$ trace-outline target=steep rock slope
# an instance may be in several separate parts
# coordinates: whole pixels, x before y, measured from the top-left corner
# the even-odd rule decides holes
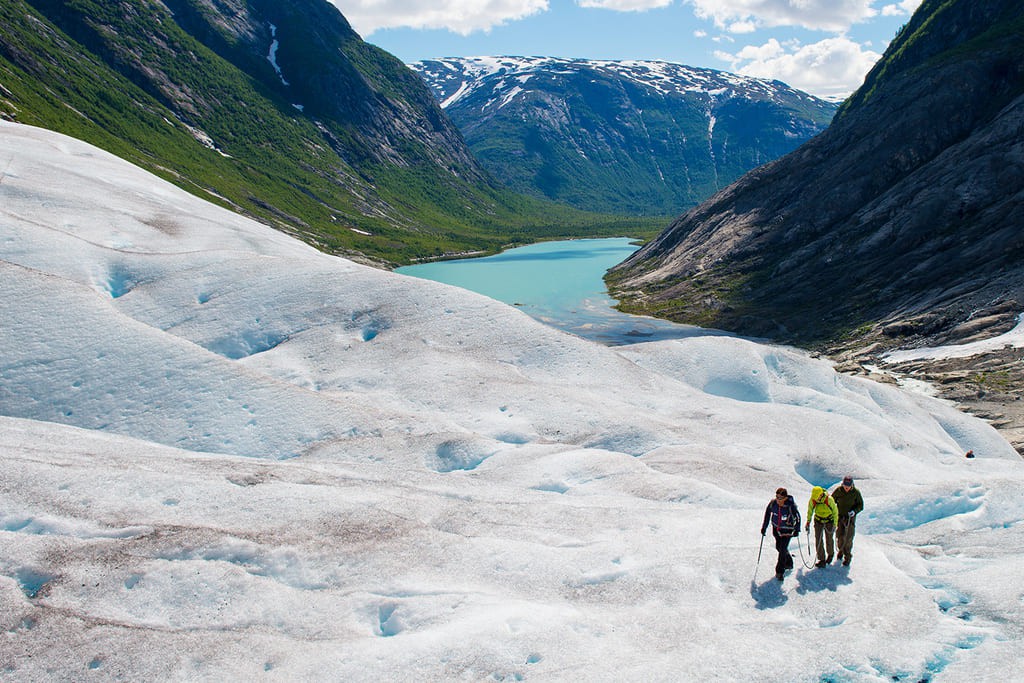
[[[477,57],[428,60],[410,65],[422,75],[483,165],[493,174],[518,191],[571,204],[578,208],[622,213],[672,215],[698,203],[754,167],[785,154],[825,128],[835,111],[835,105],[779,83],[664,62],[511,57]]]
[[[1024,39],[1024,4],[1019,0],[926,0],[827,131],[786,157],[758,169],[684,216],[608,276],[622,307],[685,321],[806,344],[862,343],[875,339],[887,345],[947,342],[1006,327],[1024,304]]]
[[[95,0],[13,0],[0,4],[0,116],[57,130],[99,145],[190,190],[339,254],[395,263],[415,257],[469,249],[492,249],[540,230],[566,216],[540,218],[542,210],[501,187],[475,161],[458,132],[418,77],[394,57],[362,41],[334,6],[322,0],[168,0],[158,3],[130,0],[104,4]]]

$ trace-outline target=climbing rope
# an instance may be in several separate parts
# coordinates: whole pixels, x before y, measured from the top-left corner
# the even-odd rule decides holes
[[[814,568],[814,563],[809,564],[807,558],[806,560],[804,556],[803,545],[800,541],[800,537],[798,533],[797,537],[798,539],[798,546],[802,564],[803,564],[806,569]],[[808,550],[807,555],[810,556],[810,530],[808,529],[806,533],[807,539]]]

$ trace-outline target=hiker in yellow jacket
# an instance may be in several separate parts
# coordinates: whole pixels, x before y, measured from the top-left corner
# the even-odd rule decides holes
[[[825,489],[816,485],[812,490],[807,512],[805,530],[809,532],[810,524],[813,519],[815,534],[815,542],[817,562],[815,566],[821,568],[832,562],[834,551],[834,534],[838,518],[838,510],[835,502]]]

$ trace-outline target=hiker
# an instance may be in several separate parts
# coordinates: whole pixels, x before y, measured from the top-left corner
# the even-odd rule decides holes
[[[814,566],[821,568],[832,562],[834,551],[834,541],[833,536],[838,519],[838,511],[835,502],[825,489],[819,486],[814,486],[808,505],[807,519],[805,530],[809,531],[811,522],[813,519],[815,531],[815,543],[817,562]]]
[[[843,566],[849,566],[851,562],[853,541],[855,533],[855,518],[863,509],[863,499],[861,494],[854,484],[852,477],[848,475],[843,478],[840,485],[831,493],[838,512],[838,522],[836,526],[836,562],[842,561]]]
[[[799,533],[800,517],[798,509],[793,497],[789,495],[786,489],[779,487],[776,492],[775,498],[767,505],[762,523],[761,532],[762,538],[765,534],[768,524],[771,523],[778,557],[775,569],[776,577],[779,581],[783,581],[785,570],[793,568],[794,562],[788,550],[790,539]]]

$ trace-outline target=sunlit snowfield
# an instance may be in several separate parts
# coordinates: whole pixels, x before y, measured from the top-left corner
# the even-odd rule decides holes
[[[317,252],[280,233],[211,206],[89,146],[39,129],[0,123],[0,646],[0,671],[13,680],[583,680],[964,681],[1017,679],[1024,645],[1024,464],[991,427],[935,400],[834,373],[829,364],[796,351],[726,337],[684,339],[610,348],[545,327],[513,307],[452,287],[367,268]],[[776,486],[787,486],[804,508],[812,485],[833,486],[848,472],[866,497],[851,568],[803,569],[776,582],[770,541],[758,563],[761,514]]]

